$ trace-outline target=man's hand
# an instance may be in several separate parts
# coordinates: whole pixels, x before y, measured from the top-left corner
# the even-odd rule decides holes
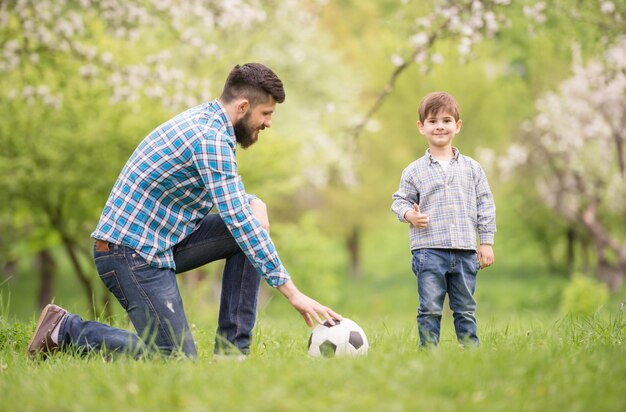
[[[495,262],[494,253],[491,245],[487,244],[480,244],[478,251],[478,257],[481,269],[491,266]]]
[[[314,325],[314,321],[321,324],[323,323],[322,317],[326,319],[331,325],[335,324],[334,320],[341,320],[342,316],[331,309],[322,305],[316,301],[310,298],[299,291],[291,280],[290,280],[277,288],[288,300],[291,305],[302,315],[307,325],[310,327]]]
[[[423,229],[427,227],[429,219],[426,214],[421,213],[419,206],[415,203],[413,203],[413,209],[406,212],[404,218],[408,221],[414,226],[420,229]]]
[[[250,200],[250,206],[252,210],[253,214],[261,224],[261,226],[265,229],[268,234],[270,233],[270,227],[266,204],[258,198]]]

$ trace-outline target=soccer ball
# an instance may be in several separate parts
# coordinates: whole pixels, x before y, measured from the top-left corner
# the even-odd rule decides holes
[[[318,325],[313,329],[308,342],[308,355],[315,357],[355,356],[367,354],[369,346],[367,338],[363,330],[353,321],[344,317],[341,321],[335,320],[335,325],[331,325],[328,321]]]

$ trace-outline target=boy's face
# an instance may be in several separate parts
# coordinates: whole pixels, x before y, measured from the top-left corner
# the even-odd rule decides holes
[[[420,133],[425,136],[428,142],[430,147],[442,148],[451,147],[454,136],[460,132],[462,122],[459,118],[457,122],[452,114],[442,111],[435,115],[429,113],[423,124],[419,119],[417,123]]]

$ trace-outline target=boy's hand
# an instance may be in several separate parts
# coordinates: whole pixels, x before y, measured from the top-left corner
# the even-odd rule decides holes
[[[415,203],[413,203],[413,210],[409,210],[405,215],[404,218],[416,227],[422,229],[426,228],[429,220],[428,215],[421,213],[419,206]]]
[[[478,251],[478,257],[481,269],[491,266],[495,262],[493,248],[492,250],[492,245],[486,244],[480,244]]]

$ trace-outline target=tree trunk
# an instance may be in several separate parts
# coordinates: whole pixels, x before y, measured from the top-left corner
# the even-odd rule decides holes
[[[6,279],[12,278],[13,277],[17,275],[17,260],[13,259],[10,259],[4,263],[4,275]]]
[[[599,280],[608,285],[609,289],[613,292],[619,290],[623,282],[624,276],[626,273],[623,268],[622,268],[617,264],[612,264],[607,261],[603,256],[599,256],[598,265],[596,271],[596,275]]]
[[[41,310],[46,305],[52,301],[52,293],[56,267],[55,262],[49,250],[48,249],[44,249],[39,252],[37,256],[40,278],[40,286],[38,296],[38,305]]]
[[[582,271],[585,273],[589,273],[591,270],[591,265],[590,250],[591,248],[589,239],[585,235],[581,240],[581,244],[582,266]]]
[[[356,278],[360,278],[362,275],[360,259],[360,227],[353,227],[346,240],[346,244],[348,251],[349,255],[350,271],[351,277]]]
[[[626,245],[620,243],[618,239],[612,236],[596,218],[598,200],[594,198],[581,217],[582,222],[588,230],[591,237],[591,241],[596,247],[598,254],[598,265],[596,269],[596,273],[597,277],[608,285],[611,291],[615,291],[619,289],[626,275]],[[617,257],[617,262],[612,263],[607,260],[605,254],[606,249],[612,250]]]

